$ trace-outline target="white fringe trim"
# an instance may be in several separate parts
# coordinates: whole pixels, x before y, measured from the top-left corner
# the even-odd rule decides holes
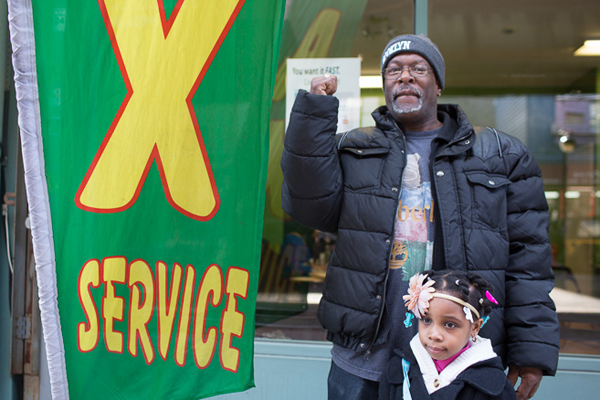
[[[53,400],[65,400],[69,399],[64,352],[64,347],[57,300],[57,288],[54,247],[42,143],[38,87],[37,83],[34,29],[31,0],[7,0],[10,38],[13,52],[12,56],[20,133],[25,175],[25,181],[33,241],[39,296],[39,303]]]

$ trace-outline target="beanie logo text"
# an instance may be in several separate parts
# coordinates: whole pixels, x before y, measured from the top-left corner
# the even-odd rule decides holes
[[[411,41],[401,41],[396,43],[395,43],[388,48],[384,53],[382,57],[382,65],[383,65],[388,56],[393,53],[398,51],[405,50],[410,50]]]

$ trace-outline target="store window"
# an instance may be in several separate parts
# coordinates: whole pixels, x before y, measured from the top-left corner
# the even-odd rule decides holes
[[[446,62],[446,89],[439,103],[457,103],[464,109],[474,126],[492,126],[518,137],[533,153],[541,167],[550,213],[550,231],[556,286],[551,295],[556,304],[561,326],[561,352],[600,355],[600,183],[600,55],[576,56],[575,51],[600,31],[600,4],[595,0],[575,0],[569,3],[555,0],[530,2],[515,1],[499,2],[428,0],[427,34],[439,45]],[[285,215],[280,205],[281,175],[279,161],[285,127],[285,61],[287,57],[304,58],[361,57],[362,75],[378,76],[381,51],[392,36],[415,31],[414,1],[357,0],[337,1],[288,0],[271,122],[271,148],[256,328],[257,337],[305,340],[325,340],[325,333],[316,319],[316,310],[326,272],[328,258],[335,247],[335,234],[320,232],[304,227]],[[384,102],[380,88],[363,88],[361,92],[361,126],[372,125],[370,112]]]

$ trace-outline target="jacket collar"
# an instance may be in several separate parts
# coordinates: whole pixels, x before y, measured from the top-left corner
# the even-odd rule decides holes
[[[471,347],[464,352],[450,364],[440,373],[438,373],[433,361],[422,345],[417,334],[410,342],[410,346],[422,374],[425,385],[429,394],[449,385],[458,378],[463,382],[475,387],[481,391],[493,395],[497,395],[502,392],[507,377],[502,370],[500,362],[493,350],[489,339],[477,337],[477,341],[471,343]],[[460,390],[463,385],[454,385],[453,390]],[[494,367],[493,359],[498,360],[498,365]]]
[[[448,125],[453,129],[444,130],[445,132],[440,135],[440,139],[444,140],[448,143],[459,141],[473,134],[473,128],[463,110],[458,105],[450,104],[440,104],[438,107],[438,118],[445,126]]]
[[[446,156],[455,155],[464,152],[473,146],[476,138],[473,128],[466,115],[458,105],[450,104],[438,104],[438,118],[445,125],[437,139],[440,145],[440,150],[436,156]],[[376,123],[377,127],[388,134],[399,131],[403,133],[403,126],[394,120],[388,110],[387,106],[382,106],[373,111],[372,116]]]

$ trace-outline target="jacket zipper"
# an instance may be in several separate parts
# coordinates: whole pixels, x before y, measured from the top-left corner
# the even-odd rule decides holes
[[[386,275],[384,281],[384,289],[383,291],[381,311],[378,318],[376,330],[372,340],[363,356],[366,360],[370,357],[372,348],[377,339],[380,330],[382,318],[385,311],[387,292],[387,285],[390,272],[390,260],[393,247],[393,242],[395,235],[395,219],[392,231],[392,236],[387,258]],[[403,156],[403,162],[404,166],[400,174],[400,178],[398,188],[398,199],[401,199],[402,189],[402,182],[403,174],[406,166],[406,162],[407,154],[406,156],[407,147],[406,140],[404,135],[393,118],[392,121],[400,134],[403,144],[402,152]],[[399,202],[398,202],[394,218],[397,218],[399,207]]]

